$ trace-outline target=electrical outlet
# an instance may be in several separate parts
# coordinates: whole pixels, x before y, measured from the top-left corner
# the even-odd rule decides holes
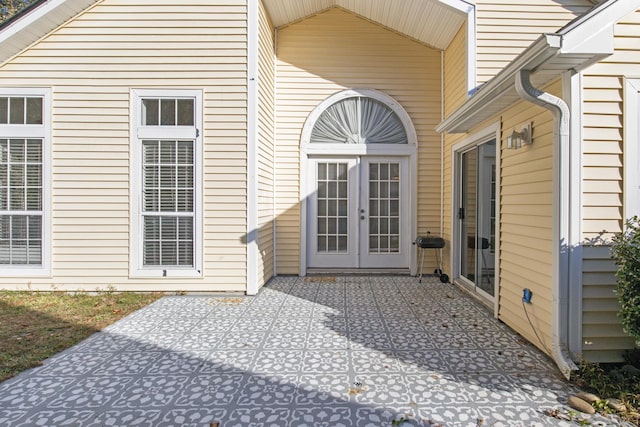
[[[524,288],[523,291],[523,295],[522,300],[524,303],[531,304],[532,295],[532,291],[530,289],[526,288]]]

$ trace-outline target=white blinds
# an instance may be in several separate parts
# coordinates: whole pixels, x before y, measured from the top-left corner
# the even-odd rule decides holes
[[[144,248],[143,265],[148,266],[193,266],[194,218],[194,174],[195,162],[193,141],[142,140],[143,158],[143,224]]]
[[[42,194],[43,190],[42,163],[42,153],[43,145],[41,139],[0,139],[0,264],[17,265],[39,265],[42,261]]]
[[[407,144],[408,140],[404,126],[397,114],[386,105],[372,98],[358,96],[343,99],[329,106],[318,118],[313,128],[310,139],[310,143],[374,144],[378,143],[393,144]]]

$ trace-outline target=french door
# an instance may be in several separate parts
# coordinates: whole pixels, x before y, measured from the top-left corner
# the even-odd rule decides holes
[[[410,268],[410,252],[408,159],[404,158],[381,158],[360,156],[345,158],[319,158],[310,160],[309,179],[315,186],[308,200],[307,237],[307,265],[311,268],[332,268],[341,269]]]

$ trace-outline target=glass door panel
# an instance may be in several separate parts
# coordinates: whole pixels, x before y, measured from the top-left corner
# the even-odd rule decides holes
[[[315,191],[309,196],[308,205],[307,236],[308,266],[312,268],[356,268],[358,261],[356,208],[357,204],[354,199],[357,195],[358,176],[357,171],[357,159],[319,159],[313,161],[309,176],[315,187]]]
[[[360,239],[360,265],[364,268],[408,268],[410,260],[409,210],[408,177],[408,161],[404,158],[391,159],[363,158],[361,162]]]
[[[495,228],[496,215],[495,211],[496,193],[496,168],[495,156],[496,147],[495,140],[475,146],[470,150],[458,154],[459,180],[458,197],[459,275],[472,283],[475,288],[490,297],[494,297],[495,291],[494,267],[495,261]]]

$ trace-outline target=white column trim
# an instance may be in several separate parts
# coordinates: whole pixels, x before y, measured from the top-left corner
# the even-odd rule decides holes
[[[638,145],[640,144],[640,124],[638,123],[640,116],[640,78],[625,78],[624,83],[624,152],[624,193],[623,218],[626,219],[640,214],[640,161],[640,149]]]
[[[257,265],[259,261],[258,234],[258,134],[258,91],[259,69],[258,63],[259,33],[259,0],[248,0],[247,7],[247,107],[247,213],[246,220],[247,224],[246,241],[247,249],[246,258],[246,294],[255,296],[259,289],[259,282]]]

